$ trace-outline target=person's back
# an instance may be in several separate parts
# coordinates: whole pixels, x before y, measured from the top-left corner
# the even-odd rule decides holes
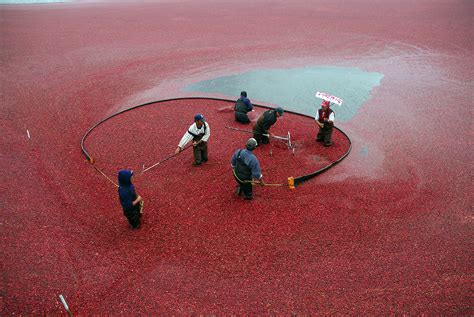
[[[235,157],[235,172],[240,179],[245,180],[250,180],[253,178],[259,179],[261,173],[259,164],[258,160],[251,150],[243,149],[239,149],[234,153]]]
[[[278,108],[268,110],[263,113],[259,118],[253,128],[253,136],[259,144],[268,144],[269,140],[268,136],[269,134],[268,130],[271,126],[275,124],[278,118],[283,115],[284,111],[281,107],[276,107]]]
[[[234,108],[235,115],[235,119],[237,122],[244,123],[249,123],[250,121],[249,117],[248,117],[247,113],[253,109],[253,106],[250,101],[247,97],[247,92],[243,91],[242,90],[240,98],[236,101]]]
[[[267,110],[261,115],[257,121],[257,125],[260,130],[265,131],[269,129],[277,120],[277,117],[274,110]]]

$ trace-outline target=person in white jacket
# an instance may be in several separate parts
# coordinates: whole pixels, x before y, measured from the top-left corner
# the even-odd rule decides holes
[[[193,166],[199,166],[204,162],[208,162],[208,147],[207,143],[209,139],[210,135],[210,129],[209,125],[205,120],[203,114],[196,114],[194,117],[194,122],[185,133],[180,141],[178,146],[175,151],[176,155],[177,154],[182,151],[185,146],[189,143],[189,141],[193,140],[193,147],[194,159]]]

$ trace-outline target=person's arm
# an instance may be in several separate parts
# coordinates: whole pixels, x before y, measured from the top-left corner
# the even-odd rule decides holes
[[[179,143],[178,146],[175,151],[176,154],[180,152],[193,137],[190,133],[187,132],[192,129],[194,125],[194,124],[190,126],[188,131],[185,132],[185,133]]]
[[[245,105],[246,104],[248,111],[252,111],[253,107],[253,106],[249,99],[247,98],[245,98],[244,101]]]
[[[328,121],[328,125],[329,123],[332,127],[334,124],[335,116],[333,111],[329,116]]]
[[[125,210],[129,210],[136,205],[142,201],[142,197],[138,195],[133,191],[129,189],[121,189],[119,192],[120,199],[123,207]],[[135,195],[137,199],[133,200],[133,198]]]
[[[252,180],[260,182],[262,185],[264,184],[263,179],[263,175],[262,175],[259,162],[255,155],[253,155],[249,157],[248,166],[250,167],[252,176]]]
[[[231,167],[234,169],[236,165],[237,153],[239,152],[238,151],[234,152],[234,153],[231,159]]]
[[[208,142],[208,140],[210,136],[210,127],[208,123],[206,122],[204,122],[204,124],[206,127],[206,132],[204,136],[203,136],[201,140],[204,142]]]
[[[143,200],[141,196],[137,195],[137,198],[132,202],[133,206],[137,205],[139,203]]]

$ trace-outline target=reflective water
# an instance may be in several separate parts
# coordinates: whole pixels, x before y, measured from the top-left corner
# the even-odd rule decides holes
[[[314,115],[322,100],[314,97],[316,91],[326,92],[343,99],[344,101],[341,107],[334,104],[333,108],[337,115],[337,121],[346,121],[356,114],[361,105],[370,98],[373,88],[379,85],[384,74],[374,72],[367,72],[356,68],[321,66],[319,67],[312,67],[285,69],[262,69],[230,76],[219,77],[212,79],[195,83],[185,87],[186,91],[198,92],[217,93],[225,95],[231,98],[237,98],[242,90],[246,90],[251,101],[257,103],[262,102],[281,106],[285,109],[309,115]]]

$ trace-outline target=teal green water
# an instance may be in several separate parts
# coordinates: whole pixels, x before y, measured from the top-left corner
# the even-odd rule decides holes
[[[317,91],[325,92],[343,99],[344,101],[341,107],[334,105],[332,107],[336,113],[336,121],[346,121],[351,119],[362,105],[369,99],[373,88],[379,85],[384,74],[374,72],[366,72],[356,68],[322,66],[320,67],[312,67],[285,69],[263,69],[230,76],[220,77],[195,83],[185,87],[186,91],[224,94],[231,99],[237,99],[241,90],[246,90],[251,101],[255,103],[261,102],[279,105],[285,109],[313,116],[322,101],[314,96]]]

